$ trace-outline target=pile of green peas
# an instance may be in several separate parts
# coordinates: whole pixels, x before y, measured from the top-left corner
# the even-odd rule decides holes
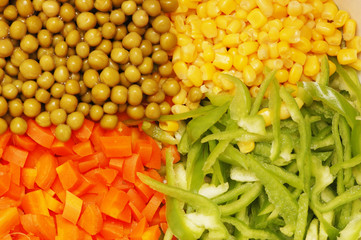
[[[14,134],[25,134],[27,127],[26,118],[34,118],[38,125],[45,127],[56,125],[55,136],[62,141],[67,141],[71,136],[71,132],[80,128],[86,117],[94,121],[100,121],[100,125],[106,129],[114,129],[118,121],[117,113],[125,112],[133,119],[151,118],[156,120],[161,114],[170,114],[170,106],[166,100],[166,96],[174,96],[181,90],[178,81],[173,78],[172,65],[168,54],[176,45],[177,37],[170,31],[171,23],[167,13],[177,10],[178,0],[0,0],[0,135],[9,128]]]

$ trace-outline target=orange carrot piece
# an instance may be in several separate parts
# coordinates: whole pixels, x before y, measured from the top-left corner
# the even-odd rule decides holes
[[[81,176],[78,170],[75,166],[73,162],[70,160],[57,167],[56,170],[57,173],[60,181],[64,189],[65,190],[69,190],[77,187],[81,182]]]
[[[139,154],[142,161],[143,165],[147,165],[152,159],[151,159],[153,148],[151,144],[146,140],[138,140],[135,146],[135,153],[137,153]]]
[[[171,145],[167,146],[163,148],[162,147],[161,154],[161,159],[164,164],[166,163],[166,151],[170,150],[170,151],[172,155],[174,160],[173,159],[173,163],[178,163],[176,162],[180,161],[180,153],[178,151],[176,146],[174,145]]]
[[[129,198],[131,203],[133,203],[136,208],[140,211],[141,211],[145,208],[146,204],[142,198],[135,189],[129,189],[127,193],[127,194]]]
[[[152,150],[151,161],[150,161],[145,165],[149,168],[160,169],[161,165],[161,151],[158,145],[155,140],[149,137],[149,141],[152,147]]]
[[[100,233],[105,239],[117,239],[121,238],[125,235],[124,232],[124,228],[120,221],[113,221],[109,220],[104,222],[103,227]]]
[[[132,202],[129,202],[128,206],[130,207],[132,215],[136,221],[139,221],[142,217],[143,219],[143,215],[141,213]]]
[[[129,127],[126,125],[119,119],[119,120],[115,128],[116,132],[121,135],[126,136],[130,136],[131,134],[131,127]]]
[[[1,196],[9,190],[11,181],[11,176],[10,171],[8,166],[0,164],[0,196]]]
[[[82,210],[83,200],[75,195],[68,191],[66,191],[66,196],[64,210],[62,216],[66,219],[74,224],[76,224],[80,216],[81,210]]]
[[[129,157],[125,158],[123,168],[123,176],[124,180],[134,183],[136,178],[136,173],[138,172],[142,172],[144,169],[143,164],[142,166],[141,160],[139,154],[133,154]]]
[[[100,137],[100,142],[102,150],[107,157],[124,157],[131,156],[132,154],[131,141],[131,137],[129,136],[113,136],[111,137]]]
[[[92,161],[97,161],[98,163],[97,167],[98,166],[103,167],[107,167],[108,165],[108,160],[106,156],[105,156],[103,152],[94,152],[96,153],[83,157],[82,157],[78,160],[79,162]]]
[[[22,168],[21,171],[21,181],[24,186],[28,189],[34,189],[35,181],[37,174],[37,169],[31,168]],[[1,183],[1,179],[0,181]]]
[[[81,173],[83,173],[93,169],[99,167],[99,161],[96,159],[92,159],[88,161],[85,161],[79,162],[78,166],[80,174]]]
[[[3,149],[7,146],[11,138],[12,134],[10,131],[11,130],[7,130],[6,132],[1,135],[0,136],[0,148]]]
[[[101,143],[100,138],[105,135],[105,131],[99,124],[95,124],[95,125],[92,132],[90,139],[96,151],[100,151],[101,149]]]
[[[109,163],[109,167],[113,169],[115,169],[119,171],[121,173],[123,172],[124,158],[110,158]]]
[[[20,184],[21,172],[21,168],[17,165],[13,163],[10,163],[9,166],[10,166],[11,182],[13,182],[15,184],[19,186]]]
[[[130,205],[126,205],[122,212],[118,215],[117,219],[123,222],[130,223],[131,223],[132,217],[132,212],[130,207],[128,206]]]
[[[89,141],[81,142],[73,146],[73,151],[78,155],[84,157],[82,156],[87,156],[93,154],[94,152],[93,146],[92,145],[90,141],[88,140]]]
[[[27,135],[31,138],[37,143],[42,146],[48,148],[50,148],[55,138],[51,131],[47,128],[45,128],[38,126],[34,120],[30,119],[29,119],[27,123],[28,125],[27,131]]]
[[[136,179],[135,183],[135,187],[138,193],[143,199],[146,202],[148,202],[151,197],[152,197],[155,192],[155,191],[138,179]]]
[[[19,135],[13,134],[12,137],[13,142],[16,147],[19,147],[25,150],[31,152],[29,151],[34,151],[37,146],[37,144],[29,137],[25,135]]]
[[[8,145],[4,150],[4,152],[2,158],[6,161],[13,163],[21,167],[24,167],[26,160],[28,156],[28,151],[26,151],[11,145]]]
[[[41,188],[45,190],[50,188],[54,181],[56,177],[56,170],[57,164],[58,166],[57,160],[53,155],[48,152],[47,152],[43,154],[42,154],[38,160],[36,164],[37,174],[35,182]]]
[[[22,202],[21,205],[23,209],[26,214],[41,214],[46,216],[50,216],[49,213],[47,205],[42,190],[37,190],[35,191],[29,192],[25,194],[26,195],[22,198]]]
[[[20,216],[20,220],[23,227],[26,231],[40,237],[42,239],[48,240],[52,240],[55,239],[56,231],[54,220],[54,218],[50,216],[46,216],[38,214],[27,214]]]
[[[160,182],[164,181],[163,180],[163,179],[158,172],[159,171],[157,171],[154,169],[146,169],[148,170],[144,173],[146,174],[152,178]]]
[[[144,240],[158,240],[161,234],[160,230],[158,225],[153,225],[153,226],[146,228],[143,234],[141,239]]]
[[[20,223],[19,213],[17,208],[15,207],[11,207],[9,208],[8,208],[0,210],[0,236],[2,236],[6,234],[12,229]]]
[[[111,185],[112,183],[115,179],[118,174],[118,170],[113,169],[109,168],[104,168],[106,169],[99,169],[99,175],[103,181],[104,181],[107,186]]]
[[[57,139],[55,139],[53,143],[50,148],[50,149],[55,155],[64,156],[70,155],[74,154],[72,148],[74,144],[74,142],[71,137],[67,142],[63,142]]]
[[[94,186],[95,184],[91,181],[82,175],[81,176],[81,182],[78,187],[72,190],[71,192],[75,195],[79,197],[88,192],[88,190]]]
[[[116,219],[122,212],[129,200],[128,195],[124,192],[113,187],[110,187],[109,191],[107,193],[104,198],[100,207],[101,212],[107,215]]]
[[[147,221],[150,222],[152,221],[154,215],[158,209],[164,198],[164,195],[160,193],[156,192],[150,200],[146,206],[142,211],[142,215],[146,217]]]
[[[47,205],[48,209],[55,213],[59,214],[63,211],[64,207],[64,204],[57,200],[53,197],[47,192],[43,191],[44,198]]]
[[[35,168],[37,162],[41,155],[48,152],[48,150],[47,149],[43,147],[38,145],[36,149],[28,154],[28,158],[27,159],[24,167],[29,168]]]
[[[134,185],[133,184],[126,181],[124,181],[124,179],[120,176],[118,175],[115,179],[112,184],[112,187],[114,187],[120,190],[126,191],[132,188],[134,188]]]
[[[25,193],[25,187],[21,185],[21,186],[16,185],[15,183],[11,182],[10,185],[9,190],[3,195],[6,197],[8,197],[15,200],[20,200],[23,196]]]
[[[79,220],[78,225],[88,233],[91,235],[94,235],[100,232],[103,226],[103,218],[99,208],[96,204],[88,204],[86,207]]]
[[[165,234],[168,228],[168,226],[167,222],[163,222],[159,224],[161,229],[163,233],[164,234]]]
[[[64,218],[59,214],[55,216],[55,217],[57,228],[57,235],[56,240],[74,240],[83,239],[80,232],[80,229],[75,225]]]
[[[74,136],[79,140],[81,141],[85,141],[89,140],[93,130],[94,126],[94,122],[87,119],[84,119],[84,120],[83,124],[81,128],[75,131],[73,131]]]
[[[62,203],[65,203],[66,192],[63,187],[58,177],[57,177],[51,187],[51,188],[55,193],[58,198],[59,198]]]
[[[132,231],[130,235],[130,239],[135,240],[141,240],[142,238],[143,233],[144,233],[146,228],[148,228],[148,224],[146,218],[142,217],[144,218],[140,219],[140,220]]]

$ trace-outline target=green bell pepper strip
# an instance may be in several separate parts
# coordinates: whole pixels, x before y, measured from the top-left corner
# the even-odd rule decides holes
[[[177,146],[177,148],[178,152],[184,155],[188,153],[189,152],[189,148],[190,146],[188,140],[188,135],[186,131],[185,131],[182,136]]]
[[[275,77],[273,80],[273,84],[270,93],[270,99],[269,103],[271,112],[272,122],[272,130],[274,138],[272,145],[271,153],[270,157],[271,161],[274,161],[279,158],[280,153],[281,149],[281,136],[280,121],[280,117],[281,99],[279,93],[279,89],[280,89],[278,81]]]
[[[146,175],[141,173],[137,173],[137,175],[142,182],[146,184],[153,189],[164,194],[168,196],[184,202],[190,205],[196,209],[198,213],[208,217],[209,224],[213,226],[208,229],[210,238],[219,239],[227,239],[229,235],[228,231],[220,219],[221,215],[218,206],[210,200],[205,197],[182,189],[164,184]],[[176,229],[172,229],[173,232]]]
[[[282,182],[294,187],[298,189],[303,189],[303,183],[298,176],[288,171],[283,168],[270,164],[265,163],[261,163],[263,167],[267,170],[272,173],[279,178]]]
[[[338,235],[339,235],[339,230],[330,224],[324,217],[321,212],[319,212],[313,205],[311,200],[310,207],[311,209],[316,216],[317,218],[323,226],[330,240],[336,240]]]
[[[329,135],[325,137],[322,139],[317,138],[313,138],[311,141],[311,146],[309,147],[313,150],[316,150],[322,148],[333,146],[335,143],[334,144],[334,139],[332,134],[329,134]]]
[[[358,214],[358,216],[354,217],[340,233],[339,240],[358,240],[360,235],[361,229],[361,218]]]
[[[299,196],[298,204],[299,208],[297,218],[296,228],[294,236],[294,240],[300,240],[304,239],[304,238],[306,231],[307,222],[309,205],[309,198],[307,193],[302,193],[300,197]]]
[[[321,85],[328,86],[329,82],[329,78],[330,70],[329,66],[328,57],[325,55],[321,60],[321,69],[318,81],[317,82]]]
[[[268,142],[273,140],[273,134],[269,132],[268,131],[266,135],[261,135],[253,133],[248,132],[242,128],[238,128],[238,129],[231,130],[227,130],[220,132],[214,133],[206,136],[201,139],[202,144],[211,140],[230,140],[243,141]]]
[[[221,106],[232,100],[233,96],[231,94],[222,92],[220,93],[207,92],[205,95],[210,101],[212,105],[217,106]]]
[[[190,148],[187,156],[186,167],[186,175],[187,185],[187,189],[190,190],[195,166],[196,162],[200,157],[203,151],[204,146],[199,142],[201,141],[196,141]],[[198,173],[196,174],[200,174],[202,173]]]
[[[216,197],[211,199],[214,203],[219,204],[227,202],[235,199],[239,197],[238,196],[245,192],[249,191],[253,186],[255,184],[247,183],[243,184],[239,183],[237,183],[235,187],[232,189]]]
[[[220,120],[220,119],[223,115],[228,109],[229,105],[229,103],[225,104],[210,111],[207,115],[200,116],[196,118],[194,118],[188,123],[187,130],[186,130],[188,135],[189,141],[190,144],[194,144],[201,136],[204,133],[212,126]]]
[[[336,160],[337,163],[343,161],[343,149],[340,137],[339,130],[339,125],[340,115],[337,113],[336,113],[333,118],[332,123],[332,134],[334,141],[335,144]],[[343,176],[343,171],[338,171],[337,178],[337,193],[340,194],[344,192],[345,191],[344,187]]]
[[[360,154],[356,156],[347,161],[339,162],[335,164],[330,167],[330,170],[333,175],[337,174],[341,169],[350,169],[360,164],[361,162],[361,154]]]
[[[205,146],[202,146],[200,154],[198,159],[195,160],[193,171],[191,174],[192,175],[191,179],[190,186],[189,190],[192,192],[197,193],[199,189],[202,185],[204,181],[204,178],[207,173],[203,171],[202,170],[203,167],[205,162],[209,155],[209,152],[208,145],[203,145]]]
[[[361,154],[361,120],[356,120],[353,128],[351,134],[351,142],[352,154],[353,156],[357,156],[357,155]]]
[[[258,93],[253,103],[250,111],[250,115],[252,116],[257,114],[261,105],[262,101],[268,87],[273,80],[274,82],[276,71],[274,70],[270,71],[272,72],[267,73],[264,80],[260,86],[259,92]]]
[[[216,106],[211,105],[207,105],[207,106],[196,108],[198,109],[191,110],[187,112],[178,114],[170,115],[163,115],[157,120],[162,121],[175,121],[184,120],[190,118],[195,118],[199,116],[205,115],[207,114],[216,108]]]
[[[174,137],[165,131],[163,131],[160,127],[155,124],[150,122],[144,121],[142,125],[142,129],[146,134],[159,141],[163,143],[169,144],[172,145],[176,145],[178,142]]]
[[[252,239],[262,239],[273,240],[277,240],[282,239],[275,235],[274,233],[263,230],[253,229],[249,228],[244,222],[236,218],[232,217],[222,217],[222,221],[229,224],[233,225],[240,232],[242,236],[243,237],[247,239],[251,238]]]
[[[238,212],[252,203],[260,194],[263,188],[261,183],[254,183],[251,189],[246,192],[238,199],[232,202],[228,203],[224,205],[220,205],[219,208],[222,215],[223,216],[227,216],[232,215]]]
[[[299,82],[299,87],[303,88],[311,94],[316,100],[320,100],[326,105],[341,115],[345,117],[348,123],[351,127],[353,129],[356,123],[356,116],[358,115],[358,111],[337,91],[329,87],[321,85],[315,82]]]
[[[178,200],[174,198],[167,196],[166,199],[166,216],[168,225],[171,230],[172,235],[174,234],[178,239],[185,240],[196,240],[199,236],[199,232],[193,231],[187,222],[185,215],[185,213],[182,208],[183,204]],[[175,174],[173,168],[173,158],[171,153],[168,150],[166,153],[166,168],[167,182],[169,186],[175,186]]]
[[[229,107],[231,119],[238,122],[243,116],[247,116],[249,114],[251,107],[252,102],[251,100],[251,96],[248,87],[239,79],[230,75],[226,74],[222,74],[221,76],[233,82],[235,86],[235,93]]]
[[[342,141],[342,143],[344,147],[344,152],[343,161],[346,162],[350,161],[350,160],[352,157],[351,138],[351,130],[346,121],[344,117],[343,116],[340,120],[340,133]],[[352,169],[345,169],[344,172],[344,183],[346,187],[350,187],[349,184],[353,182],[352,179],[353,178],[352,173]]]

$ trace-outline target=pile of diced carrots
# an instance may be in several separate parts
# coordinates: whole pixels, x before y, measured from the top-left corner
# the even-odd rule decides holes
[[[157,170],[161,168],[162,151],[154,140],[146,135],[137,126],[129,127],[119,122],[115,130],[104,130],[96,123],[86,120],[81,129],[77,130],[69,141],[64,143],[57,140],[54,136],[53,129],[39,127],[33,120],[29,119],[27,133],[23,135],[12,134],[9,130],[0,137],[0,239],[55,239],[59,240],[82,239],[125,239],[158,240],[161,233],[166,231],[167,227],[165,214],[164,195],[154,191],[138,179],[136,172],[142,172],[160,181],[163,180]]]

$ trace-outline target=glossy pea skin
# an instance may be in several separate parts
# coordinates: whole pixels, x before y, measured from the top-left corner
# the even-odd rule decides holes
[[[66,122],[69,127],[73,130],[77,130],[80,129],[83,124],[85,118],[83,113],[79,112],[73,112],[68,115]]]
[[[12,119],[10,123],[10,129],[14,134],[21,135],[25,134],[27,129],[27,122],[22,118],[20,117],[16,117]]]
[[[47,127],[51,126],[50,113],[46,111],[42,112],[35,118],[36,123],[40,126],[43,127]]]
[[[0,135],[4,134],[7,130],[8,128],[8,124],[6,120],[2,118],[0,118]]]
[[[68,125],[64,124],[60,124],[56,127],[55,131],[55,135],[58,140],[64,142],[68,141],[70,139],[71,135],[72,132],[70,127]]]
[[[100,123],[100,125],[102,128],[111,130],[115,128],[118,122],[118,118],[117,115],[107,114],[106,114],[101,118]]]

